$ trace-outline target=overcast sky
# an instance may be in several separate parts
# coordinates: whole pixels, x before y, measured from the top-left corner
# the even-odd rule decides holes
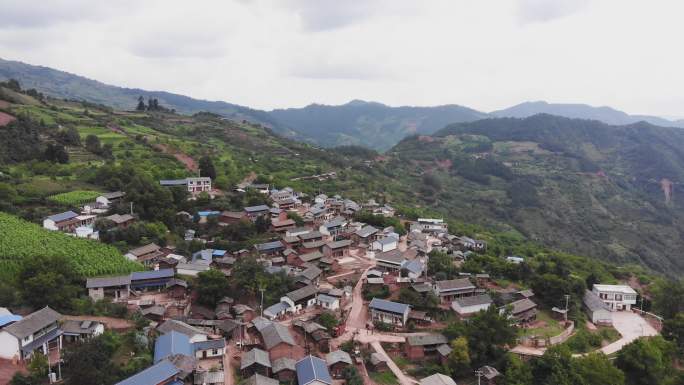
[[[198,98],[221,100],[263,109],[303,106],[310,103],[341,104],[353,99],[373,100],[392,105],[462,104],[486,112],[530,100],[608,105],[633,113],[684,116],[684,52],[682,48],[684,4],[683,0],[415,0],[218,0],[214,1],[136,0],[1,0],[0,5],[0,57],[53,67],[115,85],[176,92]]]

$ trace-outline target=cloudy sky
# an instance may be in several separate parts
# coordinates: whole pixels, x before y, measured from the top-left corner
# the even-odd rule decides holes
[[[391,105],[461,104],[487,112],[530,100],[608,105],[634,113],[684,116],[684,52],[681,41],[684,36],[684,2],[680,0],[362,0],[149,0],[145,1],[53,0],[4,0],[0,2],[0,57],[53,67],[116,85],[175,92],[199,98],[225,101],[266,109],[306,105],[310,103],[341,104],[353,99],[375,100]]]

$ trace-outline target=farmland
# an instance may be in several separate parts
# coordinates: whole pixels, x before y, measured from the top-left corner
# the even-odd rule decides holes
[[[101,194],[97,191],[79,190],[73,191],[57,194],[50,196],[48,199],[56,203],[72,206],[83,204],[93,201]]]
[[[138,270],[142,270],[142,266],[137,263],[126,260],[116,248],[94,241],[72,237],[62,233],[45,230],[39,226],[5,213],[0,213],[0,266],[0,280],[10,279],[15,276],[22,260],[40,255],[55,256],[65,256],[72,262],[77,273],[84,277],[126,273]]]

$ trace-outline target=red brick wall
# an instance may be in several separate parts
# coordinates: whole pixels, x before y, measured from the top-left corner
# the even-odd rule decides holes
[[[413,361],[414,360],[419,360],[425,357],[423,346],[410,346],[409,344],[405,344],[405,353],[408,359]]]

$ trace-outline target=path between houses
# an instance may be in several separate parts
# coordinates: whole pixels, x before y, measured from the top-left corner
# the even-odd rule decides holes
[[[405,385],[414,385],[420,383],[415,380],[404,374],[401,370],[396,364],[387,354],[383,348],[380,342],[376,340],[377,341],[371,342],[371,345],[377,353],[384,357],[390,369],[394,374],[397,378],[400,384]]]

